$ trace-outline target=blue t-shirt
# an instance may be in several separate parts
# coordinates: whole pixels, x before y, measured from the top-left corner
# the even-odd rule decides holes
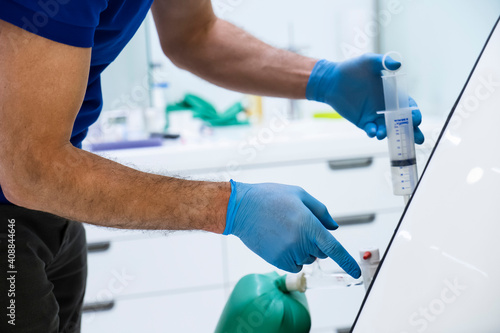
[[[92,47],[92,55],[87,88],[83,103],[74,123],[71,139],[71,143],[75,146],[81,148],[81,144],[87,133],[88,127],[96,121],[102,109],[102,98],[100,76],[102,72],[117,56],[134,35],[144,19],[151,5],[153,0],[0,0],[0,19],[15,25],[27,31],[54,41],[77,47]],[[0,187],[0,203],[8,203],[3,194]]]

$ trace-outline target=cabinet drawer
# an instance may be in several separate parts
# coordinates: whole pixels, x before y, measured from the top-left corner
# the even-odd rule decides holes
[[[351,327],[362,303],[365,293],[365,289],[363,285],[343,288],[333,289],[311,289],[306,291],[307,298],[312,321],[311,332],[335,332],[339,329],[344,328]]]
[[[222,285],[223,279],[221,239],[218,235],[200,232],[179,232],[167,236],[125,241],[111,241],[106,249],[106,242],[102,250],[88,255],[88,276],[86,298],[86,303],[104,300],[117,299],[128,295],[167,290],[186,290],[206,286]]]
[[[225,298],[223,289],[205,290],[187,293],[159,295],[152,297],[119,300],[107,303],[111,305],[96,312],[84,312],[82,319],[82,333],[97,333],[120,332],[125,333],[146,332],[150,333],[181,332],[190,333],[213,332],[225,304]]]
[[[384,213],[375,213],[373,221],[357,224],[342,225],[342,218],[339,219],[340,227],[332,233],[344,246],[355,259],[359,261],[358,254],[360,249],[368,247],[375,247],[380,249],[380,254],[383,255],[398,223],[400,219],[403,209],[398,209],[393,211]]]
[[[254,183],[273,182],[300,186],[326,205],[333,216],[362,212],[370,212],[403,206],[403,198],[392,195],[392,190],[389,161],[387,157],[380,156],[376,157],[367,156],[345,160],[334,160],[310,163],[304,163],[289,165],[278,165],[240,170],[231,174],[221,172],[197,174],[191,174],[190,177],[194,179],[216,180],[227,181],[231,176],[235,181]]]

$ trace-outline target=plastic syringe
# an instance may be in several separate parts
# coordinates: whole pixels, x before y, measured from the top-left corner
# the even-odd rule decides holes
[[[386,57],[390,54],[395,52],[391,52],[384,55],[383,64],[385,70],[382,75],[385,105],[385,110],[377,113],[384,114],[387,131],[387,135],[389,150],[393,191],[394,195],[404,196],[405,203],[407,203],[414,190],[418,180],[412,114],[412,110],[417,108],[409,107],[409,96],[407,90],[406,75],[397,70],[389,70],[385,64]]]

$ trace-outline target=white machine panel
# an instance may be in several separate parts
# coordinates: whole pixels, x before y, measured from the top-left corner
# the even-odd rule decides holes
[[[448,332],[459,333],[482,332],[500,332],[500,25],[498,22],[451,114],[415,193],[406,210],[353,328],[353,333],[415,333]]]

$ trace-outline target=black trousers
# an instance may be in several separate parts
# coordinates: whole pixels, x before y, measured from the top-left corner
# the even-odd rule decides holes
[[[50,214],[10,205],[0,205],[0,332],[44,333],[61,332],[80,332],[81,312],[87,276],[87,257],[85,231],[81,223],[69,220]]]

